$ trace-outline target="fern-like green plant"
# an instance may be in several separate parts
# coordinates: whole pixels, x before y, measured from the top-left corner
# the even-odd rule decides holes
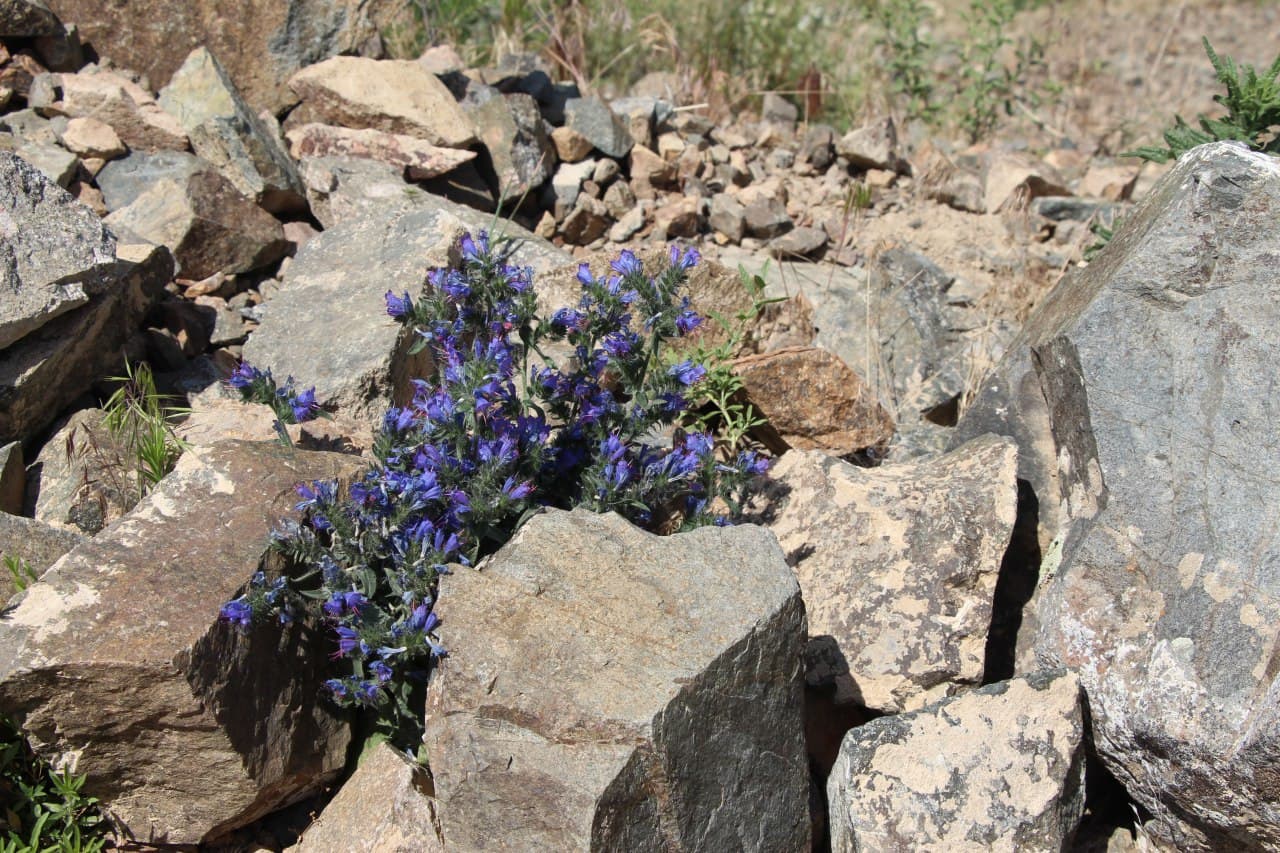
[[[1190,125],[1180,116],[1175,116],[1175,125],[1163,134],[1166,147],[1144,146],[1124,154],[1160,163],[1175,159],[1192,148],[1208,142],[1230,140],[1243,142],[1253,150],[1280,155],[1280,82],[1280,55],[1261,75],[1253,66],[1245,64],[1237,65],[1232,58],[1219,56],[1206,37],[1202,42],[1219,82],[1225,87],[1227,93],[1214,95],[1214,100],[1227,109],[1227,116],[1220,118],[1210,118],[1202,114],[1197,117],[1198,128]]]

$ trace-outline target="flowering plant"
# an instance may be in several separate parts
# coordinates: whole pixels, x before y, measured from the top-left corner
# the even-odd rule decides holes
[[[649,278],[636,255],[624,250],[603,278],[580,265],[581,300],[542,322],[538,316],[530,269],[512,265],[513,243],[490,240],[483,234],[462,237],[460,266],[430,272],[426,296],[386,294],[387,313],[416,330],[418,349],[429,347],[437,365],[434,377],[417,380],[410,404],[388,409],[374,445],[375,464],[342,495],[333,481],[298,486],[304,518],[278,539],[296,569],[285,587],[258,580],[246,594],[224,606],[223,617],[245,624],[262,611],[289,614],[295,597],[310,598],[336,633],[335,657],[350,661],[350,674],[326,682],[338,703],[378,707],[388,728],[404,735],[421,729],[421,711],[414,712],[429,662],[445,653],[435,636],[437,579],[453,561],[468,566],[506,542],[521,523],[542,506],[616,511],[646,528],[674,531],[727,521],[740,507],[749,483],[768,463],[748,450],[723,460],[712,435],[677,427],[707,367],[693,361],[663,362],[662,343],[690,333],[702,322],[678,292],[699,255],[672,247],[666,268]],[[552,341],[572,354],[558,365],[541,348]]]

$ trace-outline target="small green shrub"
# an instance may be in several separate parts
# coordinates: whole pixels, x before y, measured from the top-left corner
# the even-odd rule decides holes
[[[1207,38],[1202,38],[1203,46],[1215,72],[1217,81],[1226,88],[1226,93],[1214,95],[1214,100],[1227,109],[1227,115],[1221,118],[1210,118],[1202,114],[1196,117],[1199,128],[1192,127],[1180,116],[1175,116],[1175,125],[1163,134],[1166,146],[1145,146],[1124,154],[1160,163],[1177,158],[1190,149],[1209,142],[1231,140],[1243,142],[1253,150],[1280,155],[1280,81],[1280,56],[1261,74],[1251,65],[1238,65],[1229,57],[1219,57]]]
[[[939,108],[934,101],[934,73],[932,69],[938,54],[938,46],[921,32],[929,16],[929,10],[921,0],[880,0],[875,7],[875,17],[881,32],[877,41],[886,58],[886,69],[893,91],[905,101],[905,109],[909,117],[931,120],[938,114]]]
[[[0,714],[0,834],[0,853],[95,853],[104,849],[107,828],[96,799],[82,793],[85,776],[75,776],[68,771],[56,772],[32,752],[15,722]]]
[[[184,408],[166,405],[164,395],[158,394],[151,370],[145,363],[132,367],[126,362],[124,376],[112,377],[112,381],[121,383],[104,404],[104,424],[115,441],[124,445],[132,456],[139,494],[144,495],[171,471],[187,445],[173,431],[173,422],[190,412]]]
[[[3,563],[11,576],[15,590],[20,592],[26,589],[30,584],[38,579],[38,573],[19,556],[14,554],[4,554]]]

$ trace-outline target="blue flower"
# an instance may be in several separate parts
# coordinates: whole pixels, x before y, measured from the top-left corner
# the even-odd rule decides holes
[[[642,264],[636,255],[629,250],[623,250],[617,259],[611,262],[610,266],[615,271],[622,275],[627,275],[637,273],[642,273],[643,269]]]
[[[391,680],[393,673],[392,668],[382,660],[376,660],[370,666],[370,670],[375,676],[379,684],[384,684]]]
[[[703,378],[706,374],[706,368],[700,364],[687,360],[678,363],[669,368],[668,374],[675,378],[684,386],[691,386]]]
[[[512,500],[521,500],[526,498],[533,493],[533,486],[529,481],[517,482],[513,476],[508,476],[505,481],[501,489],[502,493]]]
[[[413,309],[412,301],[408,292],[404,292],[403,297],[397,297],[393,292],[388,291],[385,296],[387,314],[392,317],[398,319],[402,318],[412,313]]]
[[[407,624],[409,629],[416,632],[427,633],[435,629],[439,623],[439,619],[426,602],[415,607]]]
[[[702,318],[697,313],[686,309],[678,315],[675,322],[677,330],[682,335],[687,335],[700,326],[702,322]]]
[[[697,250],[692,247],[686,249],[682,256],[679,250],[679,246],[672,244],[669,251],[670,261],[670,267],[683,271],[687,271],[697,264],[700,260],[700,256]]]
[[[315,398],[315,390],[314,386],[294,397],[290,404],[295,420],[300,423],[307,421],[314,417],[319,408]]]
[[[325,681],[324,685],[330,692],[332,698],[339,701],[345,699],[349,694],[347,684],[342,680],[336,678],[332,678]]]
[[[482,230],[474,241],[468,232],[462,236],[460,243],[461,252],[464,259],[468,261],[476,262],[480,261],[489,254],[488,236],[486,231]]]
[[[253,611],[251,605],[242,597],[225,603],[220,610],[220,618],[243,627],[247,627],[252,623]]]
[[[247,362],[242,362],[227,380],[228,384],[233,388],[239,390],[247,388],[259,380],[270,377],[269,371],[263,372],[252,366]]]

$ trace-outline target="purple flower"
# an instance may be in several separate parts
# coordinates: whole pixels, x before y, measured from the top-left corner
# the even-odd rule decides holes
[[[615,358],[622,358],[630,354],[634,347],[636,340],[634,333],[626,332],[619,332],[607,336],[602,343],[603,349],[611,356]]]
[[[347,698],[349,693],[347,685],[343,680],[332,678],[325,681],[324,685],[330,692],[332,698],[339,701]]]
[[[339,625],[334,629],[338,636],[338,650],[334,657],[345,657],[352,654],[358,650],[361,656],[369,655],[369,646],[359,636],[357,631],[347,626]]]
[[[474,262],[479,261],[489,253],[488,234],[483,230],[479,232],[478,238],[474,240],[469,233],[463,235],[460,242],[461,253],[465,260]]]
[[[385,295],[387,314],[392,317],[398,319],[406,316],[412,313],[413,309],[412,301],[408,291],[404,292],[403,297],[397,297],[393,292],[389,291]]]
[[[513,476],[508,476],[505,481],[501,489],[502,493],[512,500],[521,500],[527,498],[533,491],[533,486],[529,481],[517,482]]]
[[[594,279],[591,274],[590,269],[588,264],[584,262],[579,264],[576,276],[577,280],[585,287],[594,284]]]
[[[220,618],[246,628],[251,624],[253,613],[252,608],[243,597],[225,603],[220,610]]]
[[[695,312],[686,309],[678,315],[675,322],[677,329],[681,335],[687,335],[700,326],[702,322],[702,318]]]
[[[238,390],[243,390],[259,380],[270,376],[269,371],[263,373],[246,362],[242,362],[227,380],[230,386]]]
[[[315,390],[314,386],[295,396],[290,404],[295,420],[300,423],[307,421],[314,417],[319,408],[315,398]]]
[[[370,666],[370,670],[377,679],[379,684],[384,684],[392,678],[393,674],[393,670],[388,664],[381,660],[376,660]]]
[[[611,462],[615,462],[624,457],[626,453],[626,446],[621,440],[617,433],[612,433],[601,442],[600,448],[600,452],[603,457]]]
[[[642,264],[636,255],[629,250],[623,250],[617,259],[613,261],[610,265],[613,270],[624,276],[630,274],[642,272]]]
[[[424,602],[414,608],[406,626],[413,632],[427,633],[435,629],[438,625],[440,620],[431,610],[431,606]]]
[[[681,255],[678,245],[672,244],[669,251],[670,261],[670,266],[679,270],[686,271],[696,265],[700,260],[700,256],[696,248],[690,247]]]
[[[746,450],[739,454],[737,466],[739,470],[748,475],[759,476],[764,474],[770,469],[770,460],[750,450]]]
[[[684,386],[691,386],[703,378],[707,372],[705,366],[686,360],[674,365],[668,370],[668,374],[675,378]]]

